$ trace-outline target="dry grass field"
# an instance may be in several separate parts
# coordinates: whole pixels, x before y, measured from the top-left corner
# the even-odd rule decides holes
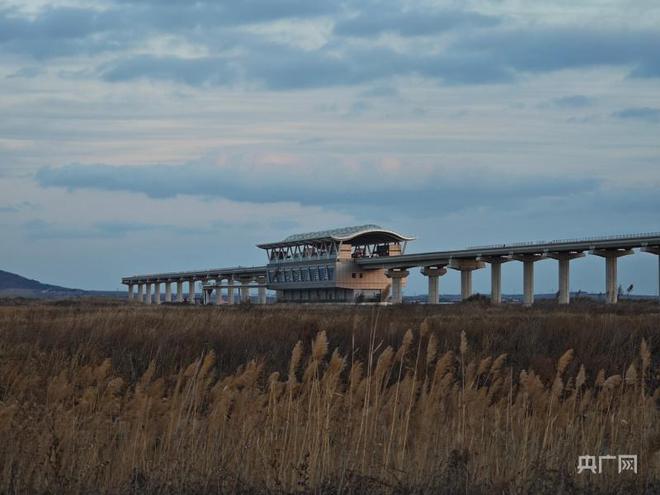
[[[358,307],[159,307],[88,301],[84,302],[0,304],[0,493],[489,493],[541,494],[546,493],[660,493],[660,308],[654,303],[626,303],[611,309],[583,302],[564,309],[550,304],[528,309],[517,307],[492,308],[475,303],[450,306]],[[601,474],[577,473],[578,455],[638,455],[638,473],[618,473],[616,461],[607,461]]]

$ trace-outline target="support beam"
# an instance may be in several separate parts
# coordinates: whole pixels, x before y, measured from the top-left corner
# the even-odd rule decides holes
[[[566,305],[570,303],[570,260],[580,258],[585,256],[585,254],[581,252],[557,252],[555,253],[549,253],[546,255],[550,258],[558,260],[558,304]]]
[[[192,279],[188,281],[188,288],[189,286],[188,293],[188,303],[192,305],[196,304],[195,297],[195,281],[196,280]]]
[[[502,300],[501,277],[501,265],[511,260],[510,256],[491,256],[480,258],[491,265],[491,304],[496,305],[501,304]]]
[[[171,281],[166,281],[165,284],[165,302],[167,303],[171,303],[172,301],[172,290]]]
[[[129,283],[128,285],[127,283],[128,295],[128,301],[132,301],[134,298],[134,293],[133,289],[134,285]]]
[[[658,301],[660,304],[660,246],[648,246],[643,248],[642,247],[642,251],[647,253],[654,254],[658,256]]]
[[[591,254],[605,258],[606,262],[606,304],[616,304],[618,301],[618,258],[624,256],[634,254],[633,249],[608,249],[606,250],[592,250]]]
[[[227,292],[228,304],[232,305],[235,304],[234,295],[234,281],[232,276],[228,281]]]
[[[216,295],[216,302],[215,300],[216,305],[223,305],[222,290],[221,283],[222,285],[222,279],[216,279],[215,283],[216,283],[215,293]]]
[[[206,288],[204,289],[203,290],[203,299],[202,304],[204,305],[208,305],[212,304],[212,300],[211,298],[213,290],[211,289]]]
[[[428,293],[427,304],[439,304],[439,277],[447,273],[446,267],[442,266],[429,266],[421,269],[422,274],[428,277]]]
[[[144,284],[142,283],[138,283],[138,291],[137,296],[138,300],[140,303],[144,303],[145,302],[144,297]]]
[[[409,274],[408,270],[402,269],[390,269],[385,272],[386,276],[392,280],[391,302],[395,304],[401,304],[403,301],[403,290],[404,280]]]
[[[150,304],[152,303],[151,288],[152,284],[148,282],[146,284],[145,299],[145,303],[149,305]]]
[[[463,302],[472,296],[472,272],[475,270],[485,268],[485,263],[475,258],[469,259],[465,259],[454,259],[450,261],[449,268],[460,271],[461,273],[461,298]]]
[[[252,280],[252,277],[249,278],[241,278],[240,280],[241,284],[240,289],[240,303],[250,303],[250,287],[249,285]]]
[[[160,290],[160,285],[161,285],[159,281],[156,281],[154,285],[154,301],[156,305],[160,305],[161,303]]]
[[[267,304],[267,292],[265,284],[266,284],[266,277],[260,277],[256,280],[260,285],[258,289],[258,304]]]
[[[183,280],[177,280],[176,285],[177,289],[176,302],[178,303],[182,303],[184,302],[183,289]]]
[[[526,254],[513,256],[513,259],[523,262],[523,304],[528,307],[532,306],[534,302],[534,263],[545,258],[545,254],[535,253],[530,254]]]

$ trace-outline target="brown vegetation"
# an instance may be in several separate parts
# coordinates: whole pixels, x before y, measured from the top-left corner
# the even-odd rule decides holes
[[[660,316],[655,305],[624,305],[615,309],[592,307],[489,308],[474,304],[440,307],[352,308],[247,307],[243,308],[155,307],[80,303],[72,304],[38,304],[0,307],[0,493],[138,493],[365,492],[408,493],[657,493],[660,489],[660,396],[657,348],[660,343]],[[640,472],[618,474],[615,462],[602,474],[576,474],[577,456],[584,454],[638,454]]]

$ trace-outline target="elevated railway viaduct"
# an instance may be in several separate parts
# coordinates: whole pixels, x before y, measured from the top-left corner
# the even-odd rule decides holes
[[[278,301],[297,302],[331,301],[338,302],[379,301],[402,302],[405,283],[411,269],[418,268],[428,279],[428,304],[439,303],[439,279],[450,269],[461,271],[461,296],[464,301],[472,295],[472,271],[491,266],[491,304],[500,304],[502,300],[501,264],[512,261],[523,262],[523,303],[528,306],[534,304],[534,266],[537,261],[550,258],[558,261],[558,304],[570,303],[570,261],[589,255],[605,258],[605,290],[607,303],[616,304],[618,297],[617,264],[620,257],[634,254],[637,250],[658,256],[658,283],[660,296],[660,233],[649,233],[603,237],[480,246],[458,250],[405,254],[407,243],[415,239],[375,225],[357,226],[290,236],[282,241],[257,245],[267,252],[268,263],[263,266],[220,268],[194,271],[134,275],[122,278],[122,283],[128,286],[128,297],[148,304],[166,302],[197,303],[195,284],[202,283],[201,303],[233,304],[238,301],[250,301],[250,291],[257,289],[257,303],[266,304],[266,289],[276,291]],[[164,298],[161,292],[161,285],[165,285]],[[184,284],[189,285],[184,295]]]

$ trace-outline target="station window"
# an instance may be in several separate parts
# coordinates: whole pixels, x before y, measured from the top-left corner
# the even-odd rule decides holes
[[[356,278],[357,274],[356,273],[352,273],[352,278]]]
[[[299,280],[299,271],[297,270],[293,270],[292,273],[292,278],[294,282]]]
[[[327,280],[327,276],[326,272],[325,267],[321,266],[320,268],[319,266],[319,280]]]
[[[330,266],[327,267],[328,276],[328,280],[334,280],[334,267]]]

